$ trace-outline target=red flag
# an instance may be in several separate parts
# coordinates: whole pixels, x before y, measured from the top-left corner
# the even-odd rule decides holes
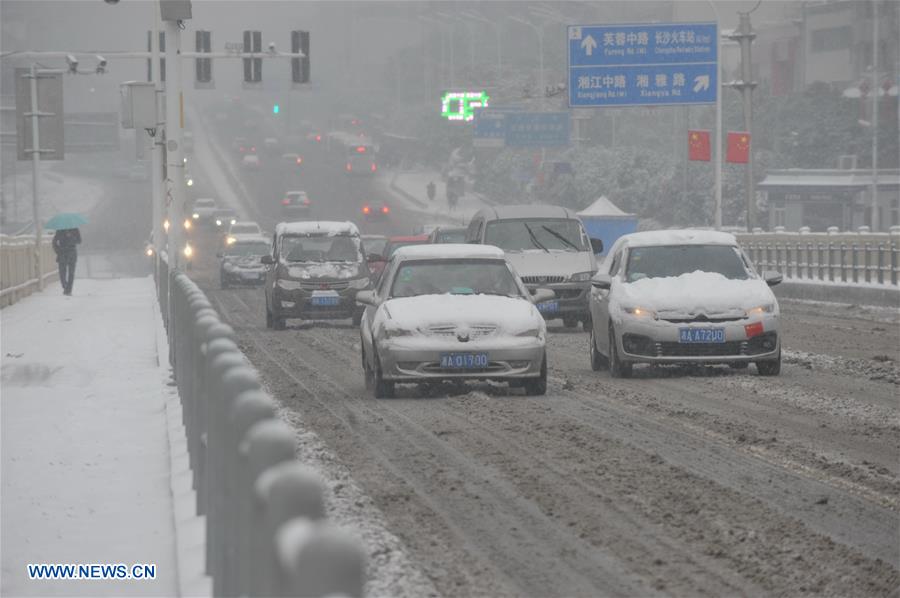
[[[710,132],[705,130],[689,130],[689,160],[696,161],[710,161],[711,157],[710,136]]]
[[[727,146],[726,161],[732,163],[749,163],[751,137],[749,133],[745,132],[728,132],[727,137]]]

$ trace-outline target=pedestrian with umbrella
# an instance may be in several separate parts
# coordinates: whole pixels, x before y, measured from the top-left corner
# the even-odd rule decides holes
[[[59,268],[59,277],[65,295],[71,295],[74,281],[74,276],[77,259],[77,251],[76,246],[81,243],[81,236],[78,227],[88,223],[84,217],[76,213],[60,213],[50,219],[46,224],[46,228],[56,230],[52,244],[56,255]]]

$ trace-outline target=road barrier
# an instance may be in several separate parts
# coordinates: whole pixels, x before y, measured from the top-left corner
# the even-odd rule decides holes
[[[6,307],[33,293],[38,288],[38,280],[35,275],[35,235],[20,235],[14,236],[0,235],[0,307]],[[52,236],[45,235],[40,248],[41,271],[45,282],[58,275],[58,267],[55,260],[55,254],[52,247]]]
[[[900,234],[896,233],[779,233],[736,234],[738,240],[760,272],[773,269],[779,272],[789,281],[809,281],[829,283],[880,285],[890,288],[897,288],[900,283]]]
[[[159,283],[161,307],[166,319],[171,363],[182,405],[198,513],[206,515],[206,570],[213,578],[213,593],[217,596],[362,596],[365,576],[365,556],[359,540],[330,525],[324,518],[323,484],[314,472],[297,461],[295,433],[276,416],[276,404],[266,393],[234,341],[234,331],[221,321],[202,291],[182,272],[169,271],[164,259],[158,259],[155,271]],[[163,279],[168,284],[163,298]]]

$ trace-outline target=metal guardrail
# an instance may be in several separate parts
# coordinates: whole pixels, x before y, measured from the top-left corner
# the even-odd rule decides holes
[[[759,271],[776,270],[782,274],[786,281],[796,280],[835,283],[881,285],[888,288],[900,288],[900,234],[871,233],[755,233],[735,235]]]
[[[20,235],[14,236],[0,235],[0,307],[6,307],[33,293],[38,286],[38,280],[35,276],[35,237],[31,235]],[[52,239],[45,236],[40,249],[41,271],[45,282],[58,274],[58,269],[55,259],[55,254],[52,248]]]
[[[365,557],[359,541],[325,522],[322,483],[316,473],[297,461],[295,433],[276,416],[276,403],[266,393],[234,341],[234,331],[221,321],[205,295],[183,272],[169,271],[163,255],[156,266],[162,311],[166,314],[171,363],[182,405],[198,513],[206,516],[206,571],[212,576],[214,596],[362,596],[365,576]],[[164,279],[169,285],[167,294],[163,288]],[[166,293],[170,304],[163,303]]]

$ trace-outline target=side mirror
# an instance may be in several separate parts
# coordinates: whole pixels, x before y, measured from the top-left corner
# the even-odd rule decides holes
[[[603,241],[598,238],[590,238],[590,243],[594,254],[602,254],[604,247]]]
[[[531,291],[532,297],[532,302],[536,304],[541,303],[552,300],[556,298],[556,294],[553,290],[545,288],[538,288]]]
[[[260,260],[262,264],[267,265],[273,265],[275,262],[272,256],[267,254],[262,256]]]
[[[771,287],[777,285],[783,281],[783,277],[781,273],[774,271],[771,270],[763,272],[763,277],[767,285]]]
[[[366,260],[369,263],[376,262],[385,261],[384,257],[379,254],[377,254],[371,253],[373,254],[368,254]]]
[[[356,302],[366,305],[374,306],[378,304],[377,303],[374,291],[370,290],[365,290],[357,292],[356,297]]]
[[[611,287],[611,282],[612,280],[610,275],[606,273],[597,273],[591,280],[591,285],[595,288],[605,290],[609,290]]]

